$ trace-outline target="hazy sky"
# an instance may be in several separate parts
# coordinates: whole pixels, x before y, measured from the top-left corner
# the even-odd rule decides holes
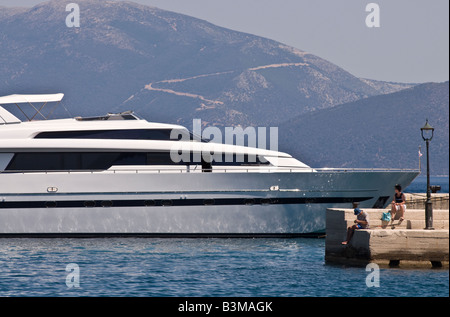
[[[336,64],[356,76],[379,80],[417,83],[431,81],[441,82],[449,80],[449,0],[281,0],[133,0],[137,2],[196,17],[220,26],[269,38],[315,54]],[[380,27],[370,28],[366,26],[366,17],[371,13],[364,11],[368,3],[376,3],[379,7]],[[0,0],[0,5],[11,6],[31,6],[43,0]],[[82,5],[80,9],[82,16]]]

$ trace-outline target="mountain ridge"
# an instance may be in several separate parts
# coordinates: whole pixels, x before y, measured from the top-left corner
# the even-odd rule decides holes
[[[274,117],[280,123],[289,117],[316,109],[330,107],[381,93],[374,86],[364,82],[337,66],[309,53],[272,40],[216,26],[206,21],[144,5],[126,2],[82,0],[77,2],[80,7],[80,28],[69,28],[65,26],[66,11],[64,6],[70,1],[51,1],[39,4],[27,10],[6,10],[14,13],[9,16],[1,15],[0,25],[3,35],[0,49],[8,54],[0,58],[2,94],[29,92],[31,86],[35,92],[50,92],[50,87],[66,93],[65,103],[71,108],[77,108],[79,115],[92,115],[94,109],[123,110],[125,105],[146,116],[166,121],[187,122],[184,118],[198,116],[205,121],[221,125],[268,125]],[[218,100],[224,104],[213,108],[199,98],[168,95],[167,90],[178,91],[171,86],[182,84],[165,82],[159,91],[145,89],[146,86],[176,78],[197,77],[182,85],[190,84],[189,90],[180,90],[181,93],[203,96],[206,100]],[[213,73],[223,73],[207,83],[200,76]],[[267,65],[283,65],[292,66],[267,68]],[[32,81],[39,77],[39,84]],[[280,107],[283,111],[273,110]]]
[[[337,166],[342,167],[384,168],[418,168],[418,151],[420,146],[425,153],[425,143],[422,139],[420,130],[427,118],[435,129],[433,138],[430,144],[430,164],[433,175],[449,175],[449,119],[449,81],[441,83],[426,83],[394,93],[376,96],[337,106],[331,109],[326,109],[293,118],[280,125],[280,150],[290,149],[292,154],[317,167]],[[298,144],[295,140],[299,134],[302,138],[302,143]],[[423,160],[427,159],[424,154]]]
[[[70,28],[65,25],[67,1],[53,1],[38,4],[31,8],[0,8],[0,95],[65,92],[64,105],[73,115],[89,116],[118,111],[133,110],[150,121],[177,123],[190,127],[194,118],[202,119],[203,124],[220,127],[231,126],[280,126],[280,147],[311,164],[342,166],[380,165],[383,161],[399,168],[406,161],[405,168],[414,164],[405,158],[401,161],[386,159],[381,150],[375,153],[365,149],[364,156],[357,159],[347,151],[336,152],[334,144],[330,144],[330,150],[322,148],[318,156],[314,156],[326,136],[330,139],[333,133],[317,130],[321,125],[323,130],[340,127],[339,121],[316,122],[317,128],[300,118],[314,118],[336,108],[337,114],[346,113],[342,109],[370,108],[377,112],[374,102],[386,103],[395,108],[395,100],[407,109],[401,98],[414,103],[409,90],[422,84],[386,82],[357,77],[338,66],[310,53],[273,40],[216,26],[206,21],[180,14],[130,2],[80,0],[80,28]],[[434,113],[434,109],[427,104],[438,90],[412,90],[414,97],[423,101],[422,107],[416,104],[414,115],[424,120],[419,110]],[[322,139],[311,137],[317,144],[306,141],[300,152],[298,143],[287,140],[295,137],[295,131],[306,127],[320,134]],[[350,119],[376,121],[363,111],[364,115],[347,113]],[[367,135],[374,148],[383,146],[375,137]],[[395,150],[395,154],[412,151],[408,145]],[[414,118],[405,120],[410,126],[423,125]],[[449,101],[439,97],[439,110]],[[379,139],[384,140],[393,131],[389,128]],[[334,159],[326,158],[327,153],[334,153]],[[339,142],[346,142],[343,131]],[[378,155],[379,161],[366,159]],[[67,115],[55,112],[55,117]],[[394,94],[404,92],[403,98]],[[392,111],[382,105],[385,112]],[[433,114],[434,123],[439,118]],[[408,138],[409,142],[420,143]]]

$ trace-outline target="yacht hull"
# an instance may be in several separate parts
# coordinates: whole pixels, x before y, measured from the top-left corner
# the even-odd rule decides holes
[[[392,199],[394,184],[401,183],[405,188],[419,174],[414,171],[392,171],[290,172],[202,173],[162,173],[135,171],[98,172],[0,173],[0,236],[36,236],[47,237],[66,236],[83,237],[106,236],[150,236],[173,237],[237,236],[246,237],[271,236],[298,236],[325,233],[325,209],[332,207],[351,208],[353,202],[358,202],[361,208],[384,208]]]

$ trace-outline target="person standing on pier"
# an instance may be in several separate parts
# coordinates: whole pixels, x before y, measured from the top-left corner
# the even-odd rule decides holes
[[[358,208],[354,208],[354,213],[357,217],[358,218],[354,221],[355,225],[348,227],[347,232],[347,236],[346,241],[342,241],[342,245],[347,245],[353,236],[355,230],[358,229],[368,229],[369,227],[369,218],[368,213]]]

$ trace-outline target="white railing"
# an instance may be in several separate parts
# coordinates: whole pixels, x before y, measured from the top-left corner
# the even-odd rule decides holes
[[[230,168],[214,167],[209,173],[277,173],[281,172],[286,173],[344,173],[367,172],[421,172],[417,169],[384,168],[313,168],[271,167],[249,167],[245,168],[241,167]],[[24,171],[18,171],[12,170],[4,171],[0,171],[0,174],[7,174],[14,173],[27,174],[31,173],[36,174],[55,174],[59,173],[72,174],[89,173],[93,174],[104,173],[120,174],[124,173],[143,174],[151,173],[160,174],[185,173],[201,173],[203,172],[201,168],[178,168],[114,168],[106,170],[68,170],[34,171],[30,170]]]
[[[418,169],[412,169],[392,168],[317,168],[313,170],[315,170],[319,172],[420,172],[420,170]]]

